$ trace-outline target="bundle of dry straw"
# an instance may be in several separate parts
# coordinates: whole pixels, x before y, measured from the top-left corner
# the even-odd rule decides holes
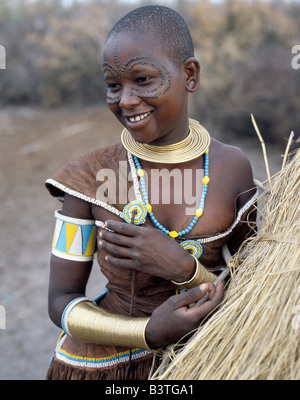
[[[266,199],[263,209],[258,211],[263,212],[263,225],[258,235],[244,243],[244,256],[238,272],[234,272],[223,303],[216,313],[211,316],[208,321],[201,326],[197,332],[178,353],[168,354],[169,365],[164,373],[158,379],[223,380],[293,380],[300,379],[300,212],[300,150],[298,150],[292,159],[272,180],[272,191],[262,197]]]

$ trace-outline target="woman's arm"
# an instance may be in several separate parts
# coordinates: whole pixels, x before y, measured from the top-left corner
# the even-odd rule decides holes
[[[200,323],[223,299],[223,289],[221,284],[215,288],[213,284],[206,284],[200,288],[196,287],[176,296],[171,297],[154,311],[150,317],[144,332],[138,332],[143,335],[150,348],[173,343],[192,330],[198,327]],[[92,261],[82,262],[67,260],[52,255],[49,288],[49,316],[57,326],[61,327],[61,317],[65,309],[73,299],[85,296],[86,285],[91,271]],[[109,345],[121,345],[117,341],[115,333],[107,330],[113,329],[114,323],[107,326],[103,323],[103,314],[109,317],[108,321],[118,320],[119,316],[104,310],[97,311],[97,307],[93,309],[91,322],[87,321],[80,327],[80,311],[78,316],[74,310],[81,309],[82,305],[74,307],[69,315],[76,319],[76,326],[80,333],[78,337],[76,329],[74,339],[81,340],[80,335],[85,332],[83,336],[97,344],[97,338],[102,337],[109,338]],[[74,218],[92,219],[88,204],[78,199],[66,196],[61,214]],[[208,291],[210,295],[208,301],[201,306],[190,309],[189,304],[196,302],[204,296]],[[90,333],[89,326],[96,326],[96,335],[89,337]],[[140,336],[136,343],[142,342]],[[132,322],[137,321],[133,316]],[[70,334],[73,333],[71,324]],[[179,249],[185,254],[185,250]],[[103,343],[100,338],[99,344]]]
[[[61,316],[64,309],[68,303],[76,297],[80,297],[85,295],[86,286],[91,270],[93,262],[91,261],[73,261],[61,258],[51,254],[50,267],[50,276],[48,294],[48,310],[50,318],[57,326],[61,327]],[[63,203],[62,214],[70,217],[82,219],[93,219],[89,204],[79,199],[73,197],[66,194]]]
[[[248,159],[240,149],[235,148],[235,151],[232,164],[232,171],[235,175],[238,196],[236,200],[236,208],[237,212],[242,209],[251,198],[255,195],[256,191],[255,185],[253,179],[252,167]],[[236,253],[243,241],[255,233],[256,225],[256,211],[255,202],[243,214],[240,222],[235,229],[233,234],[227,244],[231,254]]]

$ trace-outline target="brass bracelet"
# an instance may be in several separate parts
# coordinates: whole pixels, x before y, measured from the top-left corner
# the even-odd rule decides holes
[[[171,282],[184,289],[190,289],[199,285],[202,283],[207,282],[214,282],[217,277],[216,275],[209,271],[201,264],[197,258],[193,256],[196,262],[196,269],[194,274],[192,278],[186,281],[180,283],[178,282],[173,281]]]
[[[97,304],[88,298],[81,298],[82,300],[75,301],[75,305],[70,305],[70,309],[65,312],[63,318],[64,320],[62,324],[68,334],[76,340],[89,343],[93,343],[107,345],[114,345],[128,347],[137,347],[151,351],[146,341],[145,334],[146,327],[150,317],[130,317],[114,313],[97,306]]]

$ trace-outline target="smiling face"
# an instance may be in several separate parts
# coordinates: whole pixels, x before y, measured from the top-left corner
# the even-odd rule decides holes
[[[174,143],[183,139],[188,134],[187,101],[188,94],[187,83],[191,74],[187,70],[184,62],[181,67],[171,61],[160,49],[158,44],[153,35],[122,33],[110,37],[104,49],[103,66],[104,77],[107,85],[107,102],[110,109],[121,123],[128,129],[136,140],[142,143],[150,143],[160,145]]]

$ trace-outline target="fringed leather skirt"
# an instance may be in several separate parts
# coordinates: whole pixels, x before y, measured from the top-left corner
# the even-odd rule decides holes
[[[122,347],[110,346],[104,346],[96,344],[78,342],[68,336],[63,332],[59,338],[47,375],[47,380],[142,380],[148,379],[154,361],[152,352],[138,348],[130,349]]]

